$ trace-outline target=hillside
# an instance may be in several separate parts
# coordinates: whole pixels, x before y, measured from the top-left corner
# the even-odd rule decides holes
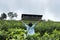
[[[0,20],[0,39],[3,40],[11,40],[9,39],[14,40],[60,40],[60,22],[47,21],[46,23],[46,21],[42,21],[37,24],[35,28],[36,35],[35,33],[35,35],[26,37],[25,34],[27,34],[26,28],[24,26],[21,22],[22,21],[9,20]],[[30,23],[28,22],[30,21],[23,21],[27,23],[26,24]],[[32,21],[34,25],[35,22],[36,21]]]

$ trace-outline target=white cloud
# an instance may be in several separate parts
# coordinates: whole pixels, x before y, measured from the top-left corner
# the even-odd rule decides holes
[[[54,20],[55,22],[54,14],[52,13],[47,9],[45,10],[43,16],[44,14],[43,19],[49,20],[47,19]]]

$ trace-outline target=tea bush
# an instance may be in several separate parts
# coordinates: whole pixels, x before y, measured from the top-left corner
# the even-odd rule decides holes
[[[44,21],[41,21],[36,25],[35,30],[35,34],[33,35],[28,35],[27,37],[27,32],[25,27],[24,26],[21,22],[22,21],[9,20],[0,20],[0,40],[60,40],[60,22],[46,21],[48,22]],[[27,25],[29,22],[29,21],[25,21]],[[36,21],[31,21],[34,23]]]

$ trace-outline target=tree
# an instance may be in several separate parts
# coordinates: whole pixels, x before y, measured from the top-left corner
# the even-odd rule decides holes
[[[13,12],[9,12],[8,15],[10,18],[11,19],[14,17]]]
[[[1,15],[0,19],[3,20],[1,19],[6,19],[7,15],[4,13],[2,14]]]
[[[18,16],[17,13],[14,13],[14,17],[17,17]]]
[[[12,18],[17,17],[17,13],[9,12],[8,15],[12,21]]]

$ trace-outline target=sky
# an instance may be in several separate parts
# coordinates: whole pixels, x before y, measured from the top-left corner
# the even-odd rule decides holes
[[[21,20],[21,14],[34,14],[43,15],[43,18],[42,19],[48,20],[49,19],[55,21],[60,21],[60,0],[0,0],[0,14],[4,12],[7,14],[9,12],[16,12],[18,15],[18,17],[13,19],[20,20]],[[9,19],[9,17],[6,18]]]

